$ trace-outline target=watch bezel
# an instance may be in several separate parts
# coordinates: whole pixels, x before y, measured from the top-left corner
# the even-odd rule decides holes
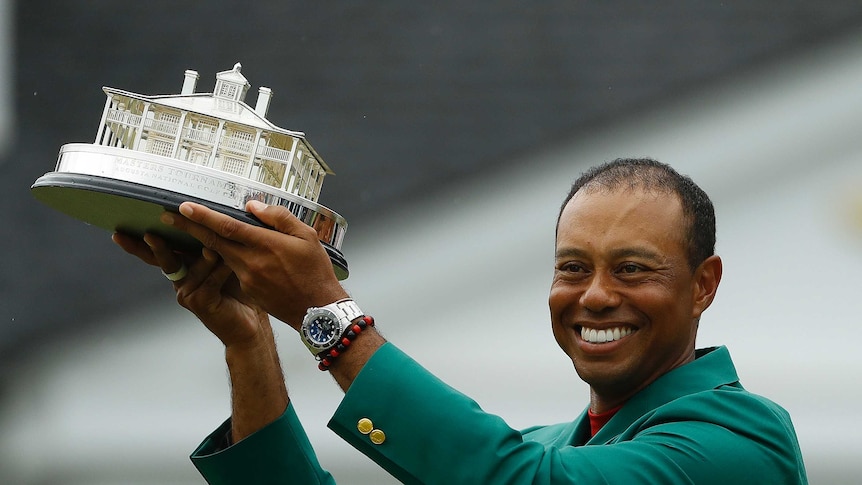
[[[354,321],[365,315],[352,298],[346,298],[324,306],[309,308],[304,317],[299,330],[301,339],[312,354],[318,358],[327,351],[337,346]],[[311,338],[309,333],[311,324],[322,315],[336,323],[337,330],[335,335],[325,343],[319,343]]]
[[[324,307],[317,307],[309,309],[304,319],[301,327],[301,331],[304,343],[313,353],[317,354],[326,350],[336,345],[340,339],[344,329],[344,325],[334,311]],[[325,316],[334,323],[337,329],[331,338],[325,343],[318,343],[309,333],[312,323],[321,316]]]

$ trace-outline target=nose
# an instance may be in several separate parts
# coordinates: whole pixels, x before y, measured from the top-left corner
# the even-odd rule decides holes
[[[593,274],[585,290],[580,297],[580,302],[581,306],[593,312],[601,312],[619,306],[620,302],[620,296],[614,287],[613,276],[598,272]]]

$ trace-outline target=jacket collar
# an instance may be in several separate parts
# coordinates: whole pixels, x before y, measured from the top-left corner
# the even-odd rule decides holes
[[[638,419],[661,406],[681,397],[738,382],[738,376],[726,347],[723,346],[696,350],[695,360],[687,364],[672,370],[660,377],[646,388],[631,398],[597,434],[586,442],[587,445],[608,443],[612,441]],[[582,445],[589,432],[589,424],[586,409],[572,427],[573,443]],[[587,434],[582,433],[586,429]]]

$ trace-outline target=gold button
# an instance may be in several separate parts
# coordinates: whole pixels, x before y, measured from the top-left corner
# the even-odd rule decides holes
[[[369,438],[372,443],[378,445],[382,444],[386,440],[385,433],[381,430],[377,429],[373,429],[370,433]]]
[[[367,418],[363,418],[358,421],[357,426],[358,431],[363,434],[369,434],[373,429],[373,424],[371,420]]]

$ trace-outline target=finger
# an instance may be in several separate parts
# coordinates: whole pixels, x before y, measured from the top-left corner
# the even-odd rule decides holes
[[[114,233],[112,236],[112,241],[119,246],[126,252],[140,259],[147,264],[154,266],[159,266],[158,262],[155,257],[151,249],[142,239],[124,234],[120,233]]]
[[[223,288],[233,274],[233,270],[220,259],[217,259],[208,275],[200,284],[200,288],[213,295],[217,295],[221,298],[221,293]]]
[[[243,244],[249,244],[260,238],[260,232],[265,229],[245,223],[227,215],[208,208],[202,205],[188,202],[185,202],[178,207],[181,214],[191,221],[210,230],[218,236],[225,239]]]
[[[184,264],[182,258],[169,247],[162,238],[149,233],[144,235],[143,240],[149,247],[156,260],[164,273],[170,274],[179,271]]]
[[[316,233],[307,225],[301,221],[285,207],[274,205],[268,205],[256,200],[251,200],[246,203],[246,210],[254,215],[265,224],[269,225],[279,232],[304,239],[317,240]]]
[[[193,264],[187,281],[183,280],[181,285],[177,285],[177,301],[184,307],[201,316],[212,312],[222,298],[221,291],[234,272],[217,256],[212,258],[205,255]]]
[[[178,290],[183,289],[187,292],[196,290],[213,272],[215,267],[221,263],[221,260],[217,253],[204,249],[202,253],[202,257],[199,257],[190,263],[188,273],[186,277],[179,281],[175,282],[175,286]]]
[[[242,244],[220,236],[217,232],[182,215],[170,212],[166,212],[161,215],[161,221],[165,224],[185,232],[201,242],[205,248],[209,248],[224,256],[228,254],[235,254],[237,250],[241,248]],[[210,210],[202,206],[196,206],[195,214],[200,215],[201,209]],[[223,216],[237,223],[243,224],[228,216]]]

